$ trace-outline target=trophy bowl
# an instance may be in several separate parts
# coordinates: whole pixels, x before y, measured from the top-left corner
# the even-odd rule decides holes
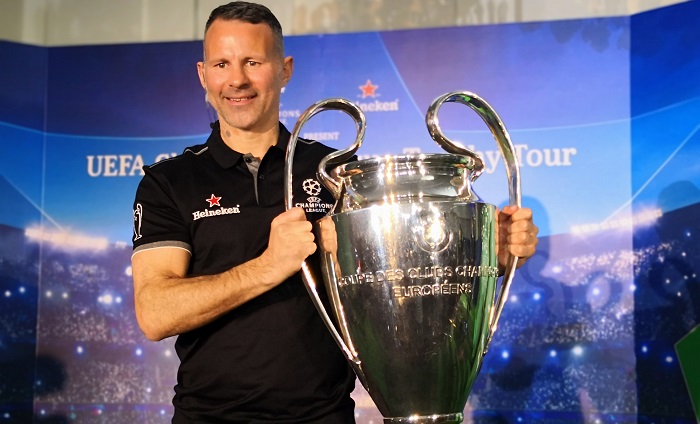
[[[301,127],[313,114],[330,109],[345,111],[355,120],[359,132],[354,144],[347,149],[334,152],[322,160],[318,169],[318,178],[333,194],[337,202],[327,215],[313,224],[319,253],[302,264],[302,277],[314,303],[329,330],[387,423],[460,423],[469,394],[493,335],[512,280],[517,258],[511,256],[500,284],[497,248],[497,207],[481,200],[473,191],[472,184],[484,168],[478,155],[443,137],[437,117],[438,108],[445,102],[453,101],[467,104],[479,113],[492,131],[506,162],[512,204],[520,205],[519,171],[512,144],[503,124],[490,106],[471,92],[454,92],[440,97],[430,106],[426,120],[431,137],[449,153],[382,157],[348,162],[364,139],[365,118],[361,110],[345,99],[329,99],[315,104],[302,115],[293,132],[288,146],[285,188],[287,207],[291,209],[293,153]],[[324,303],[319,291],[325,291],[328,301]]]

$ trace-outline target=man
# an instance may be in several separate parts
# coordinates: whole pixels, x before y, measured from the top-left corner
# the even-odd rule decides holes
[[[197,64],[200,81],[218,117],[206,144],[187,148],[182,155],[145,168],[146,173],[136,194],[133,269],[136,317],[145,335],[153,341],[177,335],[176,349],[181,362],[173,401],[175,408],[173,423],[354,423],[354,404],[350,396],[355,379],[345,358],[328,333],[303,286],[298,273],[303,260],[316,251],[311,223],[325,214],[296,208],[284,211],[283,176],[288,130],[278,122],[280,93],[292,76],[293,58],[284,56],[281,25],[265,6],[244,2],[233,2],[213,10],[205,27],[203,61]],[[503,224],[502,237],[509,231],[509,250],[526,258],[534,253],[537,232],[527,208],[509,212],[509,225]],[[304,142],[297,145],[293,172],[297,181],[315,178],[316,164],[332,150],[318,143]],[[335,202],[331,194],[324,190],[319,196],[325,204]]]

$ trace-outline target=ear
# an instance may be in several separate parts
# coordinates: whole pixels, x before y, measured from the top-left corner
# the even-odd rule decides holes
[[[204,63],[202,62],[197,62],[197,69],[200,82],[200,83],[205,90],[206,90],[206,84],[204,68]]]
[[[282,73],[283,71],[283,85],[284,87],[288,83],[292,76],[293,72],[294,62],[293,57],[289,56],[285,58],[284,57]]]

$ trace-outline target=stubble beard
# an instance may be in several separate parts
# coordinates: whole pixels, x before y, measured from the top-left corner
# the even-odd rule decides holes
[[[237,110],[232,110],[225,105],[226,100],[222,100],[222,103],[218,104],[214,107],[217,113],[219,120],[224,121],[228,126],[232,128],[246,131],[252,129],[255,125],[259,123],[261,117],[259,115],[254,109],[254,105],[249,105],[245,107],[241,107]],[[256,121],[256,115],[258,115],[258,119]]]

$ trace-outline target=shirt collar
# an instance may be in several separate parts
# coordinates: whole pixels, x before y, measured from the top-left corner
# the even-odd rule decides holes
[[[212,131],[206,143],[216,162],[223,168],[229,168],[235,166],[242,158],[243,154],[234,150],[227,146],[221,137],[220,132],[220,127],[219,120],[211,124]],[[279,134],[278,139],[275,145],[271,146],[271,149],[275,149],[285,155],[288,142],[291,134],[281,122],[279,124]]]

